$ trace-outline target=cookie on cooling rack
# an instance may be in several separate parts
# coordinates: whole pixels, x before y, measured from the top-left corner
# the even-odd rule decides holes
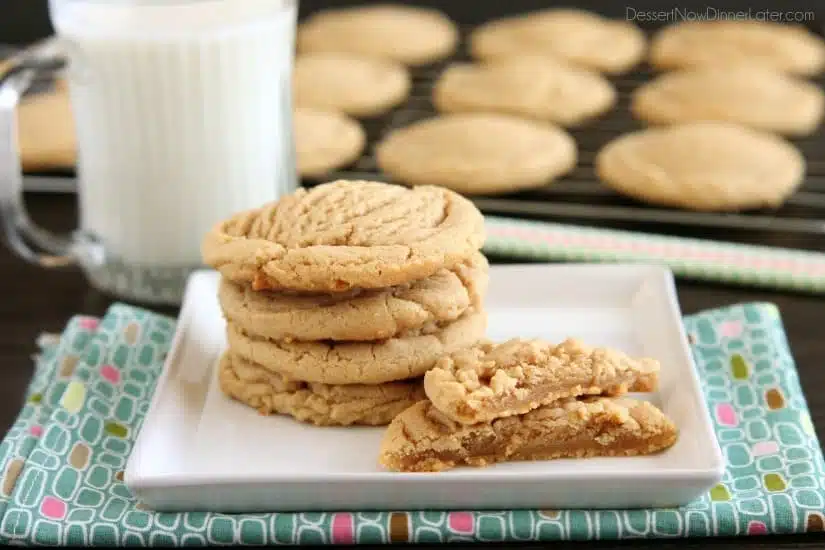
[[[565,60],[577,65],[602,72],[615,74],[626,72],[639,63],[645,54],[646,40],[642,31],[634,24],[628,21],[613,20],[582,10],[566,8],[552,8],[489,22],[476,29],[470,36],[470,49],[474,58],[485,60],[518,57],[531,54],[547,56]]]
[[[741,124],[758,129],[796,136],[809,135],[819,127],[825,105],[825,95],[819,87],[809,82],[772,69],[755,66],[744,65],[732,67],[707,67],[667,73],[637,89],[633,94],[631,109],[636,117],[653,124],[670,124],[706,120],[726,121]]]
[[[380,5],[351,7],[324,10],[309,17],[299,27],[297,37],[297,49],[302,54],[314,52],[341,52],[393,60],[411,66],[425,65],[449,56],[457,48],[458,32],[454,24],[445,16],[436,10],[402,5],[378,4]]]
[[[294,112],[294,130],[297,170],[300,177],[320,177],[335,169],[345,166],[355,161],[364,149],[366,142],[365,132],[357,122],[343,114],[331,111],[303,108],[296,108]]]
[[[650,63],[658,68],[669,70],[679,68],[703,66],[730,66],[736,64],[757,64],[800,75],[820,74],[825,66],[825,41],[801,26],[752,20],[685,21],[665,28],[652,39],[650,50]]]
[[[553,122],[565,126],[576,126],[609,110],[616,103],[616,91],[609,81],[598,73],[551,58],[527,55],[522,57],[505,59],[481,64],[455,64],[443,72],[436,82],[433,94],[433,102],[439,111],[451,113],[464,112],[497,112]]]
[[[702,211],[733,211],[766,207],[778,207],[802,182],[805,171],[805,162],[800,150],[776,135],[728,123],[712,122],[696,122],[661,128],[646,129],[624,135],[607,144],[596,156],[595,165],[598,176],[606,184],[622,194],[653,204]]]
[[[25,98],[18,107],[19,148],[23,169],[29,171],[57,169],[71,169],[75,167],[77,158],[77,148],[74,118],[71,108],[68,89],[64,83],[58,85],[54,91],[35,95]]]
[[[544,186],[573,169],[577,159],[577,144],[566,131],[554,125],[501,114],[483,113],[463,113],[438,116],[392,131],[378,143],[375,150],[378,167],[396,181],[412,185],[439,185],[467,195],[500,194]]]
[[[296,106],[340,111],[355,117],[371,117],[380,115],[404,101],[409,93],[411,82],[408,70],[401,64],[389,61],[333,52],[300,55],[296,60],[293,78],[293,98]]]

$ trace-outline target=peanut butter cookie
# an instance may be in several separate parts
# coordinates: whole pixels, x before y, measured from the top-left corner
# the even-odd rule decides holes
[[[321,177],[334,169],[348,165],[355,161],[364,149],[366,141],[366,134],[358,122],[341,113],[316,109],[298,108],[294,112],[294,123],[296,158],[298,174],[303,177]]]
[[[530,120],[508,115],[489,113],[461,113],[434,117],[391,132],[376,146],[376,157],[379,168],[397,181],[412,185],[434,185],[443,186],[464,194],[499,194],[544,186],[576,167],[577,145],[567,132],[553,124]]]
[[[330,294],[259,291],[223,279],[219,289],[219,298],[225,317],[251,336],[286,341],[369,341],[401,336],[410,331],[434,330],[457,319],[471,308],[482,308],[489,278],[487,261],[481,253],[476,253],[471,259],[450,269],[441,269],[431,276],[414,282],[384,289],[367,290],[357,289],[347,292]]]
[[[450,190],[429,186],[412,189],[378,182],[338,181],[301,190],[263,207],[240,213],[217,225],[205,237],[202,248],[204,261],[233,282],[252,285],[253,289],[285,289],[310,292],[339,292],[359,288],[372,289],[393,286],[428,277],[443,268],[450,269],[468,259],[482,247],[485,235],[483,216],[471,202]]]
[[[619,351],[602,348],[590,348],[575,340],[569,339],[556,346],[545,341],[514,339],[497,345],[487,342],[442,358],[425,376],[424,383],[427,396],[436,408],[452,420],[464,424],[472,424],[520,414],[561,399],[589,395],[619,395],[628,392],[652,392],[657,388],[659,363],[649,358],[633,359]]]
[[[795,146],[777,136],[729,123],[711,122],[695,122],[661,128],[653,128],[626,134],[607,144],[596,156],[595,165],[597,173],[604,183],[621,193],[648,203],[704,211],[734,211],[743,209],[778,206],[801,184],[805,170],[804,158]]]
[[[650,51],[650,63],[658,68],[668,70],[680,68],[704,66],[730,66],[740,64],[757,64],[800,75],[810,75],[819,74],[825,66],[825,41],[801,26],[772,22],[749,20],[685,21],[665,28],[652,39]]]
[[[74,118],[68,88],[63,84],[52,91],[26,97],[18,107],[18,142],[22,166],[25,171],[60,170],[71,170],[76,167],[77,157],[77,143]]]
[[[228,322],[227,335],[230,349],[240,357],[296,380],[329,384],[377,384],[420,377],[435,364],[441,356],[473,345],[483,338],[487,323],[487,315],[482,311],[469,311],[457,320],[442,327],[427,328],[403,337],[371,342],[287,342],[252,337],[245,333],[236,325]]]
[[[816,130],[822,118],[825,95],[816,85],[773,69],[755,66],[743,65],[731,67],[705,67],[674,72],[663,75],[635,90],[632,97],[631,110],[636,117],[653,124],[674,124],[699,121],[723,121],[740,124],[761,130],[796,136],[808,135]]]
[[[628,398],[595,397],[565,402],[532,410],[525,415],[502,418],[489,423],[465,425],[452,422],[428,401],[420,401],[394,418],[387,430],[381,445],[379,463],[390,470],[406,472],[429,472],[446,470],[463,465],[482,467],[498,462],[570,458],[632,456],[658,453],[674,444],[678,435],[677,428],[662,412],[649,403]]]
[[[398,414],[424,397],[420,379],[376,385],[333,385],[299,382],[250,362],[230,353],[225,353],[220,362],[219,380],[223,393],[254,408],[264,415],[275,414],[289,415],[300,421],[322,426],[370,425],[375,426],[386,425]]]
[[[403,65],[386,60],[374,59],[333,52],[301,55],[296,59],[293,77],[293,97],[296,106],[343,112],[354,117],[370,117],[382,114],[403,101],[408,95],[411,83],[408,71]]]
[[[320,52],[341,52],[393,60],[409,65],[421,65],[433,62],[450,55],[457,45],[458,33],[454,24],[440,12],[432,9],[394,4],[377,4],[375,5],[329,9],[312,14],[298,27],[297,46],[299,53]]]
[[[597,73],[546,57],[526,56],[506,59],[480,64],[455,64],[444,71],[435,84],[433,102],[441,112],[495,112],[548,121],[565,126],[575,126],[599,115],[611,108],[616,103],[616,93],[609,81]]]
[[[608,19],[594,13],[568,8],[552,8],[545,10],[492,21],[477,28],[471,35],[470,48],[474,57],[483,60],[530,55],[541,55],[568,61],[576,65],[607,73],[623,73],[635,66],[644,56],[646,41],[643,32],[632,22]]]

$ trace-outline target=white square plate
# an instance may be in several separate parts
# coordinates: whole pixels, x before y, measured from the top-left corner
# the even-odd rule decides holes
[[[162,511],[266,511],[664,507],[685,504],[720,481],[725,465],[712,428],[683,329],[672,274],[664,267],[635,265],[542,265],[493,266],[486,307],[489,313],[489,337],[497,341],[513,337],[540,337],[557,342],[571,335],[591,344],[612,346],[631,354],[655,357],[662,362],[660,391],[644,397],[656,403],[678,425],[681,437],[673,447],[657,456],[504,463],[481,469],[465,468],[434,474],[404,474],[385,472],[376,463],[383,428],[324,428],[303,424],[282,416],[266,417],[224,396],[218,387],[215,364],[225,346],[224,323],[217,300],[218,273],[204,270],[191,276],[180,317],[178,332],[125,473],[126,484],[146,505]]]

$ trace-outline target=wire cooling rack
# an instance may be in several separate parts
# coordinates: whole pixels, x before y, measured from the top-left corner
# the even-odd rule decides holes
[[[579,157],[577,168],[565,176],[539,189],[494,197],[471,197],[477,206],[486,213],[585,225],[593,225],[677,235],[696,236],[801,248],[825,249],[825,126],[809,137],[792,140],[802,151],[807,161],[807,177],[799,190],[780,208],[739,213],[704,213],[648,206],[626,198],[599,183],[593,164],[596,154],[610,139],[645,126],[630,114],[629,105],[632,92],[657,74],[642,64],[634,71],[610,79],[618,91],[617,105],[608,113],[584,126],[568,130],[578,143]],[[452,62],[471,60],[465,46],[471,27],[462,27],[462,45],[455,56],[436,65],[413,70],[411,95],[405,103],[384,116],[362,122],[367,134],[368,144],[362,157],[345,169],[330,173],[323,179],[374,179],[390,181],[376,166],[373,146],[390,131],[437,114],[431,100],[433,86],[441,72]],[[825,77],[814,81],[825,89]]]
[[[665,234],[825,251],[825,124],[814,134],[805,138],[792,140],[801,150],[807,160],[807,174],[803,185],[781,208],[740,213],[703,213],[645,205],[622,196],[600,184],[594,170],[593,161],[601,147],[619,135],[644,127],[643,123],[634,119],[629,110],[630,97],[633,91],[656,75],[648,66],[641,65],[631,72],[610,78],[618,93],[618,102],[611,111],[583,126],[569,130],[578,145],[578,165],[569,174],[539,189],[494,197],[471,197],[484,213],[583,225],[635,230]],[[455,56],[430,66],[413,69],[411,93],[407,101],[384,116],[361,121],[367,134],[367,146],[363,155],[349,167],[329,173],[322,179],[367,179],[391,181],[377,169],[373,146],[390,131],[436,115],[431,99],[433,86],[439,75],[450,63],[470,60],[466,45],[472,27],[461,26],[461,42]],[[69,172],[60,174],[28,174],[24,184],[27,191],[73,193],[77,187]],[[825,89],[825,75],[813,81]],[[650,36],[658,27],[643,28]],[[818,25],[811,23],[812,31],[821,32]],[[305,185],[314,185],[319,181],[305,181]]]

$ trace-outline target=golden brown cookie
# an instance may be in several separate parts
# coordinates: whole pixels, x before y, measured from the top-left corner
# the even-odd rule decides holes
[[[531,410],[566,398],[590,395],[619,395],[628,392],[649,392],[657,389],[659,366],[657,361],[647,358],[634,359],[617,350],[587,347],[577,340],[568,339],[557,345],[539,340],[513,339],[499,344],[486,342],[444,357],[425,375],[424,385],[427,396],[434,406],[450,419],[463,424],[473,424],[526,413]]]
[[[25,97],[18,108],[18,140],[23,170],[28,172],[55,169],[74,170],[77,160],[77,143],[74,120],[68,89],[64,86],[58,86],[52,91]]]
[[[351,164],[359,157],[366,144],[366,135],[359,123],[343,114],[336,112],[305,108],[297,108],[294,112],[295,146],[298,175],[304,177],[321,177],[333,170]]]
[[[825,95],[819,87],[811,83],[772,69],[756,66],[742,65],[730,67],[705,67],[674,72],[663,75],[635,90],[632,97],[631,110],[636,117],[653,124],[673,124],[700,121],[719,121],[737,123],[757,129],[798,136],[811,134],[817,129],[822,118]]]
[[[544,186],[575,167],[577,156],[576,144],[567,132],[553,124],[528,120],[508,115],[488,113],[463,113],[434,117],[391,132],[376,146],[376,158],[379,168],[398,182],[414,185],[435,185],[447,187],[463,194],[500,194]]]
[[[548,121],[565,126],[576,126],[607,111],[616,103],[616,93],[611,83],[598,73],[546,57],[525,56],[478,64],[465,63],[453,65],[443,72],[436,82],[433,94],[433,101],[438,110],[449,113],[470,112],[495,112]]]
[[[493,21],[479,27],[470,36],[470,47],[472,55],[477,59],[488,60],[529,55],[541,55],[564,60],[580,66],[607,73],[623,73],[635,66],[644,56],[646,42],[643,32],[630,21],[611,20],[586,11],[567,8],[552,8],[544,10]]]
[[[802,182],[805,170],[804,158],[794,146],[777,136],[729,123],[698,122],[639,131],[624,135],[607,144],[596,156],[595,165],[598,176],[607,185],[619,192],[647,203],[703,211],[733,211],[752,208],[779,206]]]
[[[286,289],[311,292],[339,292],[359,288],[383,288],[429,277],[442,268],[450,269],[469,258],[482,247],[485,235],[483,216],[470,201],[446,189],[434,187],[407,188],[383,183],[358,181],[336,181],[296,192],[264,207],[240,213],[214,227],[204,240],[202,250],[205,263],[220,271],[227,279],[242,284],[250,284],[256,289]]]
[[[825,65],[825,41],[801,26],[754,20],[717,20],[685,22],[663,28],[652,40],[650,50],[650,61],[655,67],[668,70],[672,69],[703,66],[728,66],[745,63],[762,65],[786,72],[802,75],[812,75],[820,73]]]
[[[430,472],[441,471],[464,465],[482,467],[498,462],[571,458],[632,456],[654,454],[674,445],[678,435],[677,427],[660,411],[649,403],[628,398],[595,397],[565,402],[532,410],[526,414],[499,419],[492,422],[467,425],[452,422],[428,401],[420,401],[394,418],[382,439],[379,463],[390,470],[408,472]]]
[[[287,341],[369,341],[401,336],[410,331],[433,330],[457,319],[471,308],[482,309],[488,282],[488,262],[481,253],[476,253],[471,259],[450,269],[441,269],[428,278],[389,288],[369,290],[355,289],[349,292],[329,294],[258,291],[223,279],[219,291],[219,298],[225,317],[248,334],[257,337]]]
[[[219,366],[219,380],[222,391],[229,396],[256,409],[263,415],[276,414],[290,415],[300,421],[322,426],[370,425],[375,426],[386,425],[398,414],[424,397],[420,379],[376,385],[338,385],[318,384],[295,381],[230,353],[224,353]]]
[[[349,7],[325,10],[312,15],[299,26],[297,38],[297,48],[300,53],[323,52],[340,52],[394,60],[409,65],[421,65],[436,61],[451,54],[457,45],[458,35],[455,25],[441,13],[432,9],[394,4],[375,4],[370,6]]]
[[[370,117],[382,114],[402,102],[408,95],[411,83],[408,71],[403,65],[390,61],[333,52],[325,52],[299,56],[296,60],[293,78],[293,97],[295,106],[342,112],[355,117]]]
[[[230,349],[236,354],[250,361],[297,380],[330,384],[377,384],[420,377],[443,355],[473,345],[483,338],[487,323],[486,313],[482,311],[469,311],[457,320],[442,327],[427,329],[401,337],[372,342],[286,342],[252,337],[246,334],[236,325],[228,322],[227,335]]]

